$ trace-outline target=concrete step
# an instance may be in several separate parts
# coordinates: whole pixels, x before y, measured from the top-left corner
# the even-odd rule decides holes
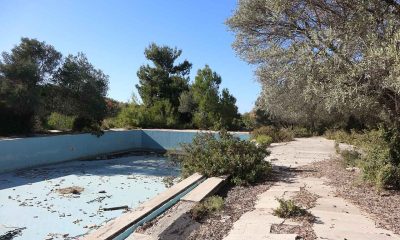
[[[223,183],[226,179],[227,178],[219,177],[212,177],[207,179],[200,184],[194,189],[182,198],[181,200],[186,201],[199,202],[216,191]]]

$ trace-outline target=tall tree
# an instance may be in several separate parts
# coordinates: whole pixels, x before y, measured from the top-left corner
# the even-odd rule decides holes
[[[18,133],[29,132],[33,130],[34,124],[34,117],[40,112],[42,104],[40,97],[44,90],[44,86],[48,84],[52,75],[60,62],[62,55],[52,46],[34,39],[22,38],[21,43],[13,48],[10,53],[2,52],[2,60],[0,60],[0,128],[0,132],[7,133],[11,132]]]
[[[143,102],[145,106],[153,106],[157,101],[168,100],[171,104],[175,112],[177,112],[179,105],[179,98],[181,93],[188,90],[189,75],[192,64],[185,60],[181,63],[177,64],[175,62],[181,55],[183,51],[166,46],[159,46],[153,43],[145,49],[144,53],[147,59],[153,63],[153,67],[148,64],[141,66],[137,74],[140,83],[136,86]]]
[[[236,11],[227,23],[237,36],[234,46],[239,55],[250,63],[258,65],[257,73],[265,94],[261,96],[270,108],[274,108],[272,100],[277,96],[283,96],[288,93],[283,89],[289,88],[298,94],[292,103],[288,94],[286,104],[287,109],[299,100],[304,103],[308,101],[323,107],[329,114],[335,111],[352,112],[372,112],[390,125],[400,128],[400,57],[400,1],[368,0],[364,1],[352,0],[338,1],[297,0],[293,1],[273,0],[240,0]],[[297,112],[303,108],[296,108]]]
[[[220,104],[220,110],[221,120],[222,126],[226,126],[228,129],[232,129],[238,127],[237,124],[239,123],[235,122],[240,119],[240,116],[238,112],[238,108],[236,105],[236,98],[231,94],[230,93],[228,89],[224,88],[222,91],[219,106]]]
[[[195,80],[191,87],[191,92],[192,92],[194,101],[197,103],[197,108],[194,117],[193,121],[195,125],[200,128],[211,128],[214,124],[218,122],[220,117],[219,112],[219,86],[222,80],[220,76],[215,72],[207,65],[203,69],[199,69],[195,78]]]
[[[55,75],[54,81],[58,89],[56,98],[58,98],[58,110],[64,114],[77,116],[74,123],[75,130],[81,130],[84,128],[90,128],[97,127],[106,115],[107,113],[107,109],[106,96],[108,88],[108,76],[104,74],[101,70],[97,69],[91,64],[83,53],[79,53],[77,56],[69,55],[65,60],[62,66]]]

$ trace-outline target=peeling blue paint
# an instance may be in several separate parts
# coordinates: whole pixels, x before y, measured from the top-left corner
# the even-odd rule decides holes
[[[122,210],[112,211],[98,211],[104,207],[111,207],[127,205],[131,208],[135,208],[142,202],[146,201],[166,189],[162,179],[166,176],[177,175],[179,171],[167,163],[164,158],[148,155],[150,156],[133,156],[109,160],[83,161],[74,161],[48,166],[44,168],[24,170],[12,173],[6,173],[0,174],[0,235],[13,228],[8,227],[26,227],[21,236],[14,238],[23,240],[44,239],[54,233],[54,239],[64,239],[63,235],[67,233],[69,238],[79,236],[89,231],[91,227],[97,226],[122,214]],[[66,195],[59,194],[58,189],[73,186],[84,187],[83,192],[79,195],[72,194]]]
[[[127,205],[131,208],[137,207],[140,203],[153,197],[166,188],[162,180],[165,176],[178,175],[179,170],[172,166],[163,158],[152,155],[123,157],[109,160],[81,161],[75,160],[107,153],[137,149],[147,149],[158,150],[179,149],[181,143],[190,143],[198,131],[160,130],[127,130],[125,131],[108,131],[100,137],[88,134],[64,135],[0,140],[0,236],[11,229],[26,227],[16,239],[24,240],[49,238],[56,239],[74,239],[86,233],[91,229],[122,214],[122,210],[114,211],[98,211],[103,208]],[[85,188],[81,194],[62,195],[57,190],[64,187],[78,186]],[[242,139],[248,139],[249,135],[245,133],[234,133]]]
[[[57,163],[89,157],[107,153],[136,149],[146,149],[159,150],[180,149],[180,143],[190,143],[194,136],[200,131],[194,130],[141,130],[108,131],[99,137],[89,134],[60,135],[56,136],[38,137],[0,140],[0,173],[25,168]],[[233,133],[237,136],[243,139],[249,139],[249,133]]]

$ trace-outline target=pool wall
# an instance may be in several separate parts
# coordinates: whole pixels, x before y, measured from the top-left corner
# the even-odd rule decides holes
[[[7,139],[0,140],[0,172],[6,172],[26,168],[80,159],[87,158],[102,154],[136,149],[157,150],[179,149],[181,143],[190,143],[194,136],[200,131],[194,130],[141,130],[106,131],[101,137],[90,134],[71,134],[52,136],[23,138]],[[249,139],[249,133],[232,133],[242,139]]]

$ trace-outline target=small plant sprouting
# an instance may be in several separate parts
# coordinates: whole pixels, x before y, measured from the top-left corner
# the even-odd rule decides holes
[[[292,200],[286,200],[282,198],[278,198],[276,199],[279,203],[279,207],[273,210],[274,214],[275,215],[281,218],[292,218],[301,217],[305,216],[309,214],[306,210],[296,205],[294,201]]]
[[[190,212],[191,215],[193,219],[197,220],[201,220],[208,215],[212,214],[212,213],[220,211],[223,208],[224,204],[224,200],[222,197],[218,196],[210,196],[200,203],[195,206]]]

